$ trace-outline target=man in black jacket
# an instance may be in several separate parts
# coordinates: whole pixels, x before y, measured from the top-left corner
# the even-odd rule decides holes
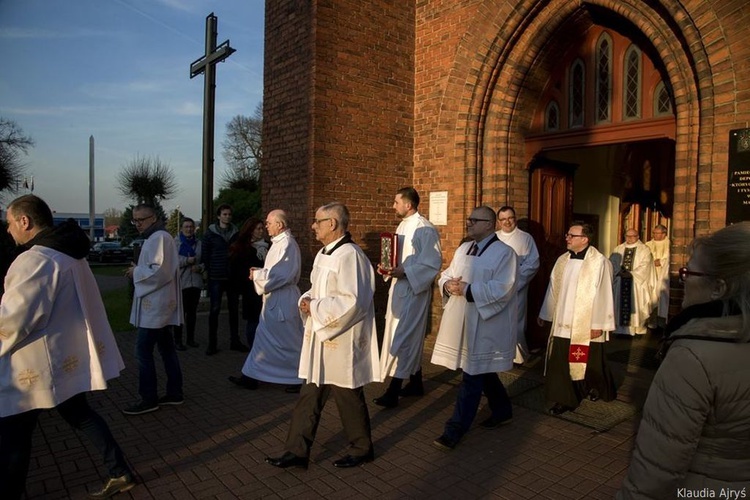
[[[232,217],[232,207],[223,203],[217,210],[218,222],[210,225],[203,237],[202,244],[202,262],[208,273],[208,288],[210,300],[209,327],[209,340],[206,355],[213,355],[218,352],[217,345],[218,317],[221,309],[222,296],[226,291],[229,316],[230,336],[230,349],[242,352],[249,352],[248,348],[240,341],[238,333],[238,313],[239,295],[229,278],[229,247],[237,239],[238,233],[237,227],[231,223]]]

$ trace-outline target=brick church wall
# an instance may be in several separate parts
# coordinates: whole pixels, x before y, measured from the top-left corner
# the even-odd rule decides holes
[[[477,204],[514,204],[520,217],[528,216],[528,159],[523,143],[546,75],[556,64],[555,52],[566,44],[560,25],[582,29],[598,15],[621,16],[651,42],[673,92],[676,119],[673,248],[675,257],[672,271],[684,263],[686,246],[693,237],[724,227],[729,130],[747,127],[750,122],[750,6],[746,0],[671,0],[649,1],[589,0],[583,3],[566,0],[276,0],[266,2],[266,36],[263,195],[264,210],[279,206],[290,209],[309,264],[318,245],[308,235],[314,207],[336,198],[348,204],[353,214],[353,234],[375,261],[377,254],[377,233],[394,228],[397,222],[390,207],[394,191],[404,185],[414,184],[426,202],[431,191],[448,191],[448,225],[440,227],[446,263],[463,236],[465,215]]]
[[[401,187],[411,184],[413,167],[414,61],[414,6],[412,2],[344,0],[329,1],[275,0],[266,4],[266,36],[264,86],[264,162],[262,173],[263,211],[278,207],[288,210],[303,253],[303,282],[308,279],[313,259],[320,246],[313,238],[310,226],[316,208],[331,201],[344,202],[351,212],[350,228],[354,238],[375,263],[379,256],[379,232],[394,231],[398,223],[392,208],[394,194]],[[384,316],[386,285],[379,278],[376,301],[379,317]]]

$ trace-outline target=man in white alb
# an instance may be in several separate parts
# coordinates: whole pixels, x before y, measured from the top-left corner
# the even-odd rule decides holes
[[[265,462],[279,468],[298,467],[307,468],[311,449],[325,403],[331,394],[336,401],[343,428],[350,446],[346,455],[332,464],[338,468],[355,467],[374,460],[374,454],[368,408],[365,400],[363,387],[368,383],[380,380],[373,298],[375,287],[373,267],[364,252],[354,243],[348,230],[349,211],[342,203],[330,203],[317,209],[312,227],[317,240],[325,246],[316,255],[311,274],[311,289],[300,297],[299,310],[305,320],[305,333],[299,365],[299,376],[305,381],[294,409],[285,445],[285,453],[279,457],[266,457]]]
[[[529,358],[529,349],[526,341],[527,309],[527,299],[528,285],[536,274],[540,265],[539,254],[533,238],[530,234],[518,228],[515,210],[509,206],[503,206],[497,211],[498,223],[500,228],[496,233],[499,239],[513,249],[518,257],[518,274],[516,278],[516,288],[518,296],[518,318],[517,341],[514,363],[522,364]]]
[[[418,212],[420,197],[413,187],[404,187],[395,196],[393,207],[398,217],[402,219],[396,232],[398,238],[396,267],[387,270],[378,265],[378,272],[391,282],[388,301],[384,334],[380,357],[381,375],[393,377],[385,393],[374,400],[375,404],[389,408],[396,407],[400,396],[421,396],[423,392],[421,361],[432,295],[432,286],[442,264],[442,258],[439,234],[434,226]],[[402,389],[402,383],[407,377],[411,381]]]
[[[487,398],[491,415],[479,424],[485,428],[494,428],[510,423],[512,419],[512,403],[497,373],[512,370],[516,341],[517,312],[515,283],[517,272],[517,256],[511,248],[500,241],[495,233],[496,214],[491,207],[481,206],[473,210],[466,223],[468,241],[458,247],[448,268],[440,275],[439,286],[443,293],[444,312],[430,362],[454,370],[461,367],[463,374],[452,417],[445,424],[443,434],[432,443],[443,450],[452,450],[470,427],[476,415],[483,392]]]
[[[656,276],[651,252],[645,244],[640,241],[638,233],[635,229],[628,229],[625,234],[625,242],[617,246],[610,257],[615,275],[613,287],[615,306],[615,316],[616,328],[613,333],[635,336],[647,333],[647,323],[653,307],[656,282]]]
[[[575,409],[586,396],[593,400],[600,399],[611,401],[616,395],[613,378],[606,362],[604,343],[608,338],[608,333],[614,329],[614,311],[612,291],[612,267],[610,261],[589,243],[593,233],[592,227],[587,223],[574,222],[566,234],[567,252],[558,258],[551,274],[550,281],[538,320],[540,327],[546,322],[552,322],[550,339],[548,344],[545,389],[546,399],[555,403],[549,412],[555,416]]]
[[[655,298],[656,302],[649,323],[649,327],[653,329],[662,328],[666,326],[668,316],[670,295],[669,278],[670,250],[670,241],[667,237],[667,230],[666,226],[660,224],[655,226],[652,232],[652,240],[645,243],[652,253],[654,267],[656,275],[657,285],[655,292]]]
[[[287,385],[287,392],[298,392],[302,380],[298,376],[300,352],[302,346],[303,328],[297,305],[300,295],[298,285],[301,269],[301,255],[298,245],[287,224],[286,213],[282,210],[272,210],[267,216],[265,224],[272,243],[265,260],[263,268],[253,268],[249,270],[256,292],[263,297],[263,304],[252,348],[242,369],[243,376],[239,378],[230,376],[229,380],[238,385],[251,389],[257,388],[257,381],[261,381]]]

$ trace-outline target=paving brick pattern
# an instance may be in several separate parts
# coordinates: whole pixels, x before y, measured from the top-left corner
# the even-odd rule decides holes
[[[425,362],[427,394],[421,398],[402,398],[399,408],[386,410],[370,404],[376,460],[359,468],[338,470],[330,463],[346,453],[346,443],[333,400],[326,406],[312,452],[309,470],[280,470],[264,463],[264,457],[281,455],[290,414],[297,396],[285,393],[282,386],[264,383],[256,392],[238,388],[227,381],[227,375],[238,373],[246,355],[228,350],[228,333],[220,334],[219,353],[212,357],[205,356],[207,315],[199,314],[199,348],[179,353],[185,379],[186,404],[163,407],[157,412],[128,418],[119,411],[137,399],[137,373],[134,355],[134,332],[116,334],[127,368],[108,390],[91,395],[90,401],[110,425],[113,433],[137,472],[139,485],[117,498],[158,499],[250,499],[451,498],[545,499],[612,498],[622,482],[637,426],[637,416],[603,433],[515,405],[513,424],[489,431],[475,426],[453,452],[440,451],[431,445],[450,415],[456,395],[457,375]],[[86,492],[99,486],[105,479],[98,454],[53,411],[44,413],[34,437],[33,457],[27,485],[28,498],[86,498]],[[632,366],[621,366],[623,399],[642,399],[651,374]],[[372,384],[365,389],[368,401],[380,394],[384,384]],[[426,357],[428,361],[434,337],[429,337]],[[477,421],[486,416],[486,409],[481,409]],[[226,328],[226,317],[221,318],[220,328]],[[161,388],[165,379],[159,366]]]

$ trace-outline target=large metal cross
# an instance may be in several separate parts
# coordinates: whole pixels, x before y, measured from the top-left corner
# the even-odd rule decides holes
[[[230,56],[236,50],[230,47],[228,39],[217,47],[217,31],[218,19],[212,12],[206,19],[206,36],[205,55],[190,64],[190,79],[202,73],[205,75],[204,84],[203,146],[202,177],[202,211],[201,226],[204,233],[214,218],[212,209],[213,197],[214,137],[215,105],[216,70],[215,65]]]

